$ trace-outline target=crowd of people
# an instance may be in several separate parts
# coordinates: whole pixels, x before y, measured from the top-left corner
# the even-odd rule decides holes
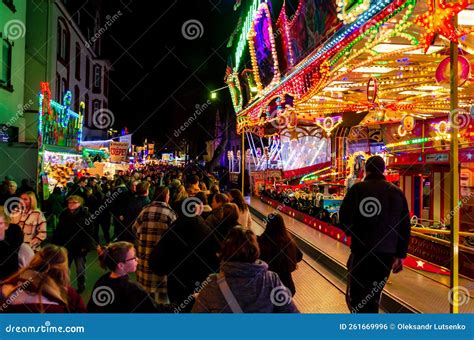
[[[7,177],[2,186],[2,203],[13,197],[18,197],[18,205],[13,208],[7,205],[0,207],[0,312],[160,312],[164,313],[209,312],[298,312],[291,298],[296,292],[291,274],[303,256],[286,229],[282,217],[277,214],[270,214],[265,232],[258,238],[253,231],[250,211],[242,193],[236,189],[223,192],[218,180],[211,174],[197,167],[179,168],[168,166],[147,166],[136,170],[117,173],[114,178],[82,176],[64,188],[56,187],[46,201],[38,202],[32,186],[19,194],[13,181]],[[87,280],[86,256],[96,250],[101,266],[107,271],[94,283]],[[279,290],[289,297],[284,304],[276,303],[273,295]],[[100,290],[105,288],[113,297],[109,304],[100,300]],[[80,294],[85,291],[87,285],[94,287],[89,301],[85,304]],[[71,282],[70,271],[73,262],[76,268],[75,283]]]

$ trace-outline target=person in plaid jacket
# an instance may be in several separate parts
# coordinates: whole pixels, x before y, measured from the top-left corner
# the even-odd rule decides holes
[[[137,255],[138,259],[137,273],[137,280],[154,298],[157,303],[168,303],[167,288],[167,281],[166,276],[159,276],[153,273],[149,264],[149,257],[153,249],[158,242],[169,227],[177,218],[176,214],[169,205],[170,194],[168,187],[159,187],[156,191],[154,201],[143,208],[136,221],[133,227],[137,237],[138,249]]]

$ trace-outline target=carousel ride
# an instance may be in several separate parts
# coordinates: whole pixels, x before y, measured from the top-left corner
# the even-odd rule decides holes
[[[456,128],[459,140],[459,161],[461,170],[460,245],[464,257],[461,261],[461,274],[474,278],[472,240],[474,225],[474,125],[472,121],[474,92],[471,68],[474,62],[474,5],[465,0],[449,3],[443,0],[323,1],[301,0],[293,14],[285,4],[279,9],[268,1],[251,1],[238,36],[238,43],[232,66],[228,67],[225,79],[229,87],[236,114],[238,132],[245,134],[255,172],[279,169],[282,173],[280,183],[266,181],[264,195],[287,198],[291,201],[312,201],[294,206],[298,209],[309,212],[307,206],[322,208],[330,215],[337,212],[337,206],[349,187],[364,177],[363,169],[365,160],[371,155],[381,155],[387,162],[387,179],[400,187],[407,197],[413,224],[413,237],[423,240],[410,245],[412,254],[439,265],[442,272],[447,273],[450,238],[449,157],[451,131]],[[452,110],[450,87],[450,43],[458,43],[457,69],[458,105]],[[338,185],[342,188],[333,193],[323,188]],[[247,45],[249,62],[245,63],[244,52]],[[458,25],[452,25],[451,18],[458,16]],[[337,218],[328,219],[337,225]]]

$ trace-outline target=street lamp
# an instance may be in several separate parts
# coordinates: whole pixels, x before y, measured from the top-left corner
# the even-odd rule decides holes
[[[230,87],[227,85],[222,87],[211,91],[210,96],[211,99],[213,100],[217,99],[217,92],[218,92],[224,89]]]

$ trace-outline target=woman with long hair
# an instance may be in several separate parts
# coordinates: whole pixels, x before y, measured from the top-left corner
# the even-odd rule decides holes
[[[70,313],[87,312],[81,297],[70,285],[67,252],[65,248],[53,245],[47,245],[38,251],[33,258],[28,266],[20,270],[15,274],[3,281],[0,287],[0,306],[5,308],[0,308],[0,312],[11,313],[19,312],[48,313]]]
[[[192,312],[199,313],[294,313],[299,311],[292,301],[291,294],[287,293],[277,274],[268,270],[268,265],[259,259],[260,252],[256,237],[252,231],[239,226],[233,228],[228,234],[222,245],[220,256],[220,274],[211,274],[207,279],[203,289],[198,294]],[[278,303],[273,303],[277,294],[279,300],[284,299]]]
[[[287,230],[283,218],[280,214],[270,214],[267,219],[268,221],[264,233],[257,237],[261,252],[260,259],[268,263],[269,269],[277,273],[285,286],[291,291],[293,296],[296,292],[295,286],[294,284],[291,273],[296,270],[298,261],[299,263],[302,259],[303,255],[302,253]]]
[[[229,231],[233,228],[239,225],[239,221],[238,220],[239,216],[239,212],[237,204],[232,203],[225,203],[223,206],[223,215],[222,219],[219,224],[215,227],[214,231],[216,238],[220,241],[224,241]]]
[[[252,221],[250,211],[248,206],[241,191],[237,189],[231,189],[229,193],[231,198],[231,202],[237,205],[238,206],[239,218],[238,220],[240,225],[245,228],[250,228],[251,226]]]
[[[109,270],[106,274],[99,278],[95,284],[91,298],[88,304],[88,311],[94,313],[135,313],[158,312],[158,308],[148,293],[137,283],[129,280],[129,274],[135,272],[137,267],[137,259],[135,249],[132,243],[124,241],[112,243],[104,247],[100,245],[98,248],[99,259],[102,268]],[[110,303],[106,304],[102,303],[103,301],[97,299],[99,295],[109,291]]]
[[[29,245],[36,252],[47,237],[47,224],[45,216],[37,206],[37,199],[35,193],[31,191],[23,193],[20,197],[21,202],[21,207],[20,211],[11,213],[13,224],[18,224],[21,228],[24,234],[24,242]]]

